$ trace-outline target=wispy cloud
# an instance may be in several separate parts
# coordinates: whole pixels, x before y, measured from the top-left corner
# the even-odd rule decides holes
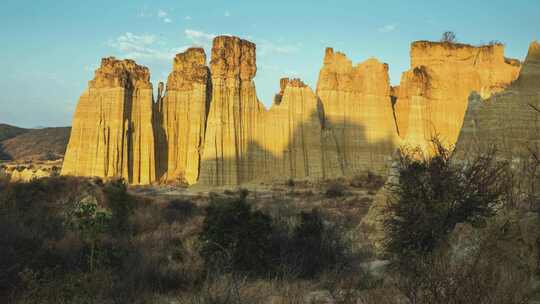
[[[383,33],[387,33],[395,31],[397,29],[397,25],[395,24],[388,24],[379,28],[378,31]]]
[[[191,29],[185,29],[184,33],[187,39],[191,41],[195,46],[209,47],[211,43],[211,42],[216,36],[216,34],[210,33],[205,33],[207,32]]]
[[[118,37],[108,41],[108,45],[118,51],[122,57],[126,58],[135,59],[162,60],[171,60],[176,53],[184,51],[187,47],[167,47],[167,43],[160,40],[157,36],[150,34],[144,34],[138,35],[130,32],[126,32]]]
[[[231,15],[231,14],[227,9],[224,13],[225,18],[226,17],[230,17]]]
[[[263,57],[267,55],[278,54],[290,54],[298,52],[301,46],[301,43],[293,44],[288,44],[276,43],[268,40],[262,39],[254,39],[254,41],[257,45],[258,51],[259,56]]]
[[[184,19],[184,20],[188,21],[192,20],[192,17],[188,15],[189,16],[185,16]]]
[[[158,9],[157,16],[157,17],[165,23],[171,23],[172,21],[172,20],[169,16],[169,15],[166,11],[162,9]]]

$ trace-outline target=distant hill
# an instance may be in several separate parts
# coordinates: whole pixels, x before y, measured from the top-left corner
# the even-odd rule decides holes
[[[0,142],[14,137],[21,134],[25,133],[29,131],[29,129],[26,129],[13,126],[5,124],[0,124]]]
[[[62,158],[65,153],[71,129],[70,127],[63,127],[36,129],[23,129],[3,124],[5,125],[0,125],[0,151],[0,159],[7,160],[52,160]]]

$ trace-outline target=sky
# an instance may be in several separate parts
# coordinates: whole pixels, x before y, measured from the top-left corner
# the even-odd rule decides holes
[[[391,83],[398,84],[402,73],[410,67],[409,53],[410,43],[416,40],[439,40],[444,31],[453,30],[461,43],[479,44],[497,40],[506,44],[506,56],[523,60],[531,41],[540,39],[540,0],[446,1],[351,0],[271,1],[239,0],[218,1],[148,0],[120,1],[0,0],[0,122],[24,127],[65,126],[71,125],[72,116],[79,97],[91,79],[102,57],[130,58],[150,68],[152,82],[164,81],[171,70],[173,56],[191,46],[205,47],[208,59],[212,37],[224,34],[238,36],[256,43],[258,68],[255,82],[259,99],[268,107],[279,88],[279,79],[283,77],[298,77],[315,89],[326,46],[344,52],[355,64],[372,57],[389,64]]]

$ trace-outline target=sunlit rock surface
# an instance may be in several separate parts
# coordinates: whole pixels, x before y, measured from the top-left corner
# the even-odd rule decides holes
[[[475,91],[485,98],[506,88],[517,76],[520,70],[520,61],[504,58],[504,45],[496,44],[477,47],[461,44],[418,41],[411,44],[411,69],[403,74],[397,94],[395,109],[398,131],[405,144],[416,147],[426,148],[426,142],[436,136],[446,145],[454,145],[461,129],[469,95]]]
[[[152,108],[152,85],[149,80],[150,75],[147,68],[138,65],[132,60],[120,60],[110,57],[102,60],[100,69],[96,70],[94,79],[89,82],[89,87],[81,96],[74,115],[71,135],[62,169],[62,174],[69,175],[109,177],[121,177],[134,184],[147,184],[155,181],[155,169],[153,119]]]

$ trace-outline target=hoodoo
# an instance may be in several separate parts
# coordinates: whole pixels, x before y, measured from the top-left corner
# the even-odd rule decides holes
[[[152,122],[153,118],[152,107],[153,99],[152,86],[148,69],[138,65],[133,60],[120,60],[110,57],[102,60],[100,68],[96,70],[94,79],[89,82],[89,87],[81,96],[74,115],[71,134],[62,169],[62,174],[69,174],[82,176],[121,177],[134,184],[148,184],[155,180],[154,136]]]
[[[210,99],[209,93],[211,88],[209,69],[206,65],[206,56],[203,48],[191,48],[177,55],[174,59],[173,70],[168,77],[166,91],[163,97],[158,99],[158,120],[156,124],[158,166],[158,176],[163,180],[184,182],[192,184],[198,180],[200,163],[206,127],[206,120]]]
[[[454,145],[459,134],[467,105],[467,100],[470,93],[474,91],[478,92],[485,98],[502,90],[517,78],[520,68],[519,61],[505,58],[503,44],[495,44],[477,47],[462,44],[438,42],[417,41],[411,44],[411,69],[403,74],[397,94],[397,101],[395,107],[395,112],[399,134],[405,144],[416,147],[426,147],[429,140],[436,136],[445,144]]]
[[[253,80],[256,70],[255,44],[237,37],[221,36],[214,38],[212,50],[211,69],[212,79],[211,102],[208,118],[201,163],[200,180],[203,184],[214,185],[220,185],[239,184],[255,178],[255,169],[262,154],[252,146],[256,139],[261,137],[262,131],[260,127],[264,118],[264,106],[258,101]]]
[[[394,151],[399,145],[392,108],[387,64],[381,63],[376,59],[370,59],[357,65],[353,66],[351,61],[342,53],[336,52],[331,48],[327,48],[317,87],[317,94],[321,99],[328,124],[336,140],[340,161],[345,174],[349,175],[368,170],[381,171]]]
[[[518,146],[535,139],[537,132],[528,128],[536,122],[538,104],[539,44],[532,44],[522,70],[519,61],[505,58],[503,46],[498,44],[479,47],[452,43],[414,42],[411,48],[411,70],[404,73],[399,87],[390,87],[387,64],[371,59],[355,65],[342,53],[327,48],[319,76],[316,93],[299,79],[282,79],[272,106],[267,110],[257,98],[254,80],[257,71],[255,44],[237,37],[219,36],[214,38],[209,68],[203,48],[191,48],[175,56],[166,87],[159,83],[157,101],[153,104],[152,87],[148,70],[131,60],[104,59],[88,89],[81,97],[73,121],[73,129],[61,173],[84,176],[121,177],[134,184],[147,184],[155,181],[166,182],[199,183],[212,186],[236,185],[248,182],[294,179],[320,179],[350,176],[368,170],[384,173],[396,149],[405,144],[427,150],[432,136],[438,136],[446,145],[455,143],[464,120],[468,96],[472,95],[459,145],[479,136],[497,141],[503,134]],[[475,101],[494,95],[489,102]]]
[[[495,147],[501,156],[512,162],[513,166],[526,164],[529,159],[540,152],[540,45],[537,41],[530,45],[527,56],[517,80],[505,90],[492,96],[488,99],[482,99],[481,95],[475,93],[471,94],[466,114],[456,147],[456,152],[459,157],[466,158],[470,155],[474,155],[478,152],[485,152],[489,149]]]

